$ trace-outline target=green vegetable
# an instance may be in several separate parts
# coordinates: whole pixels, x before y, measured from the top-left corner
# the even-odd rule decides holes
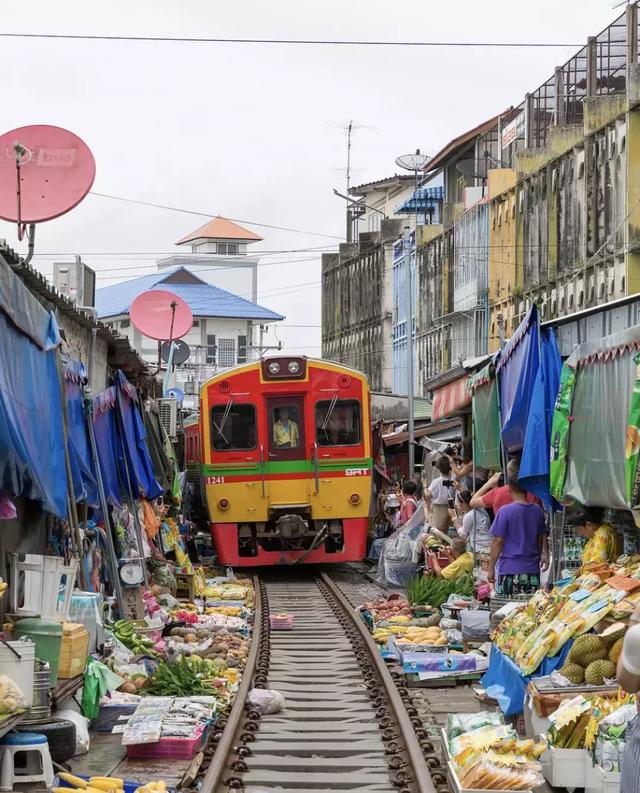
[[[204,660],[193,657],[187,658],[183,656],[176,662],[160,661],[156,670],[150,678],[145,690],[146,694],[161,696],[176,696],[180,697],[204,695],[214,696],[218,693],[218,689],[210,683],[211,669]]]
[[[405,588],[407,599],[411,605],[421,605],[428,604],[439,609],[448,599],[450,595],[455,594],[466,596],[473,596],[475,589],[473,576],[469,573],[465,573],[455,579],[449,580],[433,575],[427,575],[415,577],[408,582]]]

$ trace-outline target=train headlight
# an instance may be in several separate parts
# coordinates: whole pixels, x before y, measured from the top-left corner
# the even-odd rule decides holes
[[[229,500],[225,498],[222,498],[218,500],[218,506],[220,510],[226,510],[229,508],[230,504]]]
[[[269,363],[268,368],[269,373],[273,375],[277,375],[280,371],[280,363],[276,361],[273,361]]]
[[[349,497],[349,501],[352,505],[356,506],[360,504],[361,500],[360,494],[354,493]]]
[[[288,364],[288,372],[291,374],[298,374],[300,371],[300,365],[298,361],[290,361]]]

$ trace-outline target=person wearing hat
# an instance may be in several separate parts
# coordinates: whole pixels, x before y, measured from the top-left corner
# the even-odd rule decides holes
[[[595,507],[579,507],[567,516],[566,525],[574,527],[581,536],[587,539],[582,556],[581,573],[588,572],[592,567],[613,562],[622,553],[620,538],[612,525],[603,521],[604,509]]]
[[[629,693],[638,693],[640,689],[640,607],[630,617],[630,626],[624,638],[623,647],[618,661],[617,674],[617,679],[623,690]],[[639,713],[627,726],[625,734],[625,746],[621,771],[620,793],[638,793],[640,789],[640,704],[638,704]]]

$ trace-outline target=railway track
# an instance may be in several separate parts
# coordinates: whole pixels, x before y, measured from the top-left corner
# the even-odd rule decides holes
[[[398,689],[368,632],[337,585],[325,573],[301,574],[295,578],[271,572],[255,578],[256,594],[255,622],[250,654],[238,693],[227,719],[220,722],[207,768],[194,785],[200,793],[221,793],[235,789],[251,793],[319,791],[326,793],[441,793],[448,790],[446,777],[433,753],[433,747],[404,689]],[[279,714],[261,715],[247,704],[248,692],[253,688],[273,688],[284,695],[287,707]],[[293,631],[269,632],[269,611],[295,614]]]

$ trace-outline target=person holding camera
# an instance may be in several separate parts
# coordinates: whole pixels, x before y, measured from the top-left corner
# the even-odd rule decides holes
[[[446,456],[442,456],[434,463],[439,473],[424,492],[423,497],[426,505],[430,512],[430,525],[446,533],[451,525],[451,520],[449,509],[453,507],[454,499],[454,491],[450,459]]]

